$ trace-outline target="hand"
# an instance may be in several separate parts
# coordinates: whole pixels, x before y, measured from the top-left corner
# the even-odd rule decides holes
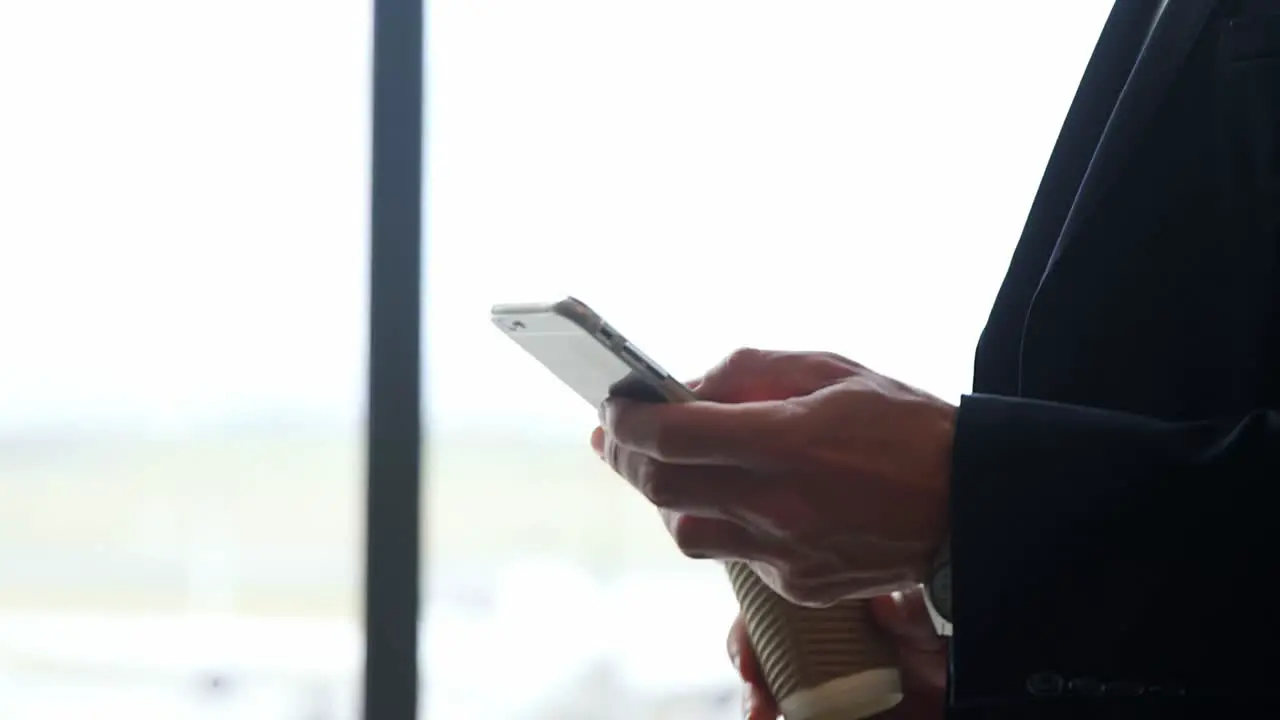
[[[871,603],[872,617],[895,645],[904,691],[904,700],[895,708],[876,716],[877,720],[938,720],[944,716],[948,645],[945,638],[937,636],[921,592],[917,590],[872,598]],[[728,638],[728,651],[745,684],[743,712],[747,720],[775,720],[779,714],[778,706],[767,689],[760,666],[749,641],[742,619],[738,618],[732,626]]]
[[[661,510],[679,548],[688,556],[746,561],[776,591],[796,603],[821,606],[849,597],[869,597],[912,587],[925,577],[946,533],[954,406],[833,354],[738,351],[697,382],[697,393],[707,401],[677,404],[650,404],[611,399],[603,409],[603,428],[593,433],[592,444],[604,459]]]

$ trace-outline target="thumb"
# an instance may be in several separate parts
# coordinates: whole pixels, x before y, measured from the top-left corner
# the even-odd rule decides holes
[[[658,460],[675,464],[712,464],[734,466],[749,466],[772,459],[762,442],[778,436],[778,430],[793,414],[785,402],[775,401],[729,404],[700,401],[681,403],[645,403],[611,398],[604,403],[602,416],[603,426],[617,444]]]
[[[701,377],[697,393],[701,399],[721,403],[736,403],[775,399],[771,394],[760,390],[761,381],[770,377],[766,371],[774,352],[750,349],[741,349],[723,359]]]
[[[895,592],[888,595],[876,597],[870,600],[871,615],[879,627],[900,645],[922,650],[930,650],[942,647],[945,641],[938,635],[921,590],[915,589],[909,591]]]
[[[829,353],[776,351],[741,349],[726,358],[705,374],[697,393],[701,399],[722,403],[741,403],[780,400],[811,394],[816,390],[848,377],[857,364]]]

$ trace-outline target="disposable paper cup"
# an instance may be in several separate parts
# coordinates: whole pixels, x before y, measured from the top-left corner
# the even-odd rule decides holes
[[[753,648],[763,670],[765,680],[786,720],[861,720],[894,707],[903,699],[901,681],[891,644],[871,620],[867,600],[846,601],[827,608],[809,608],[793,604],[770,589],[745,563],[725,563]]]

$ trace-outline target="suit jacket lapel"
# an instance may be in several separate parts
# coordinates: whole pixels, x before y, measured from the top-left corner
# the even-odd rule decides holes
[[[1129,150],[1149,124],[1182,64],[1195,43],[1217,0],[1170,0],[1130,75],[1099,141],[1041,279],[1048,275],[1064,250],[1078,232],[1081,225],[1094,211],[1099,201],[1111,187],[1117,174],[1127,161]]]
[[[987,323],[980,338],[975,359],[974,390],[980,393],[1016,394],[1020,385],[1020,360],[1027,315],[1088,167],[1144,42],[1159,0],[1115,0],[1089,59],[1060,130]]]

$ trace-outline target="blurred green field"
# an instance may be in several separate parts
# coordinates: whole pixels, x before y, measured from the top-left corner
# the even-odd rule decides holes
[[[356,433],[256,431],[145,439],[85,440],[51,438],[0,445],[0,609],[153,612],[204,610],[266,614],[349,616],[358,612],[362,569],[362,452]],[[646,566],[688,562],[672,549],[654,512],[580,444],[484,433],[434,436],[428,446],[425,538],[432,577],[485,573],[517,557],[564,557],[602,574]]]

